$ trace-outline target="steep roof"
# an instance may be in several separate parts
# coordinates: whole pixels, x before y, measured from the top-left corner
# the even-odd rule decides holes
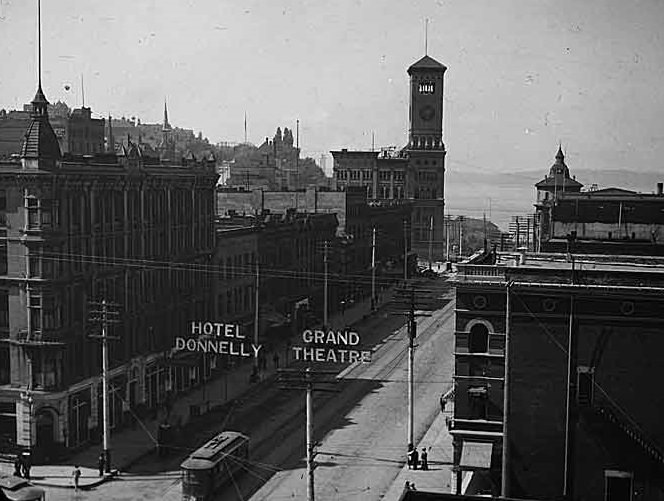
[[[407,71],[409,75],[414,70],[439,70],[443,72],[447,69],[445,66],[429,56],[426,55],[410,66]]]
[[[48,102],[39,84],[37,92],[32,102],[31,122],[25,134],[21,150],[21,158],[29,158],[58,159],[61,157],[61,153],[58,141],[50,123],[47,110]]]

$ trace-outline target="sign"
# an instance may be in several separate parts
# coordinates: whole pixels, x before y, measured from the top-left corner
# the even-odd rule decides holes
[[[370,363],[372,351],[359,349],[360,337],[358,333],[353,331],[328,331],[307,329],[302,332],[302,339],[303,345],[292,346],[295,360],[314,362],[341,363]]]
[[[210,322],[191,322],[191,333],[192,337],[175,337],[175,350],[181,351],[198,352],[245,357],[253,357],[258,358],[262,345],[249,342],[246,341],[246,336],[241,334],[239,325]]]

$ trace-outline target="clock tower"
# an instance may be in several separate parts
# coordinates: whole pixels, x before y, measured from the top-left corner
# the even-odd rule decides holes
[[[443,84],[446,67],[429,56],[427,54],[409,67],[407,71],[410,78],[409,134],[406,150],[408,155],[407,196],[413,201],[411,223],[412,250],[417,253],[419,259],[443,260],[444,250],[444,164],[446,151],[443,140]]]

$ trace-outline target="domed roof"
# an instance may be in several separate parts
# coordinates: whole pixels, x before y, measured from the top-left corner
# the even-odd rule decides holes
[[[564,155],[562,150],[560,145],[555,158],[555,163],[551,166],[549,176],[558,176],[562,175],[566,178],[570,178],[569,170],[564,161]]]

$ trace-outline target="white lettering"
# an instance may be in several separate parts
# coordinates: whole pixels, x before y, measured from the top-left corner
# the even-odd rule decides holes
[[[197,345],[197,350],[199,351],[203,351],[205,354],[208,351],[206,341],[202,340],[198,340]]]
[[[349,350],[349,362],[352,363],[357,362],[359,358],[359,352],[355,350]]]
[[[339,344],[348,344],[348,340],[347,333],[346,331],[342,332],[343,331],[339,331],[337,334],[338,337],[337,342]],[[331,331],[330,334],[333,334]]]
[[[221,332],[224,325],[223,323],[214,323],[214,325],[216,329],[216,336],[219,337],[221,336]]]
[[[320,330],[315,330],[314,333],[315,343],[319,344],[324,342],[325,332]]]
[[[217,341],[213,340],[209,340],[208,343],[208,351],[211,352],[218,353],[219,346]]]
[[[258,356],[259,352],[262,347],[262,345],[259,345],[251,344],[252,349],[253,349],[255,359],[256,358],[258,358]]]
[[[203,333],[208,336],[213,334],[214,330],[214,327],[212,323],[208,322],[207,322],[203,324]]]
[[[299,360],[300,354],[303,348],[299,346],[293,346],[292,348],[295,354],[295,360]]]
[[[313,340],[313,332],[310,330],[305,330],[302,334],[302,336],[303,342],[307,343],[311,343]]]
[[[335,350],[331,349],[327,351],[328,352],[326,360],[328,362],[332,362],[336,363],[337,362],[337,358]]]
[[[175,349],[178,350],[183,350],[185,347],[186,343],[184,338],[180,337],[176,337],[176,342]]]
[[[308,360],[313,361],[314,359],[314,349],[312,348],[303,348],[303,360],[307,361]]]
[[[192,335],[202,334],[202,327],[201,322],[193,322],[191,323],[192,329]]]
[[[227,341],[220,341],[219,344],[219,353],[222,354],[229,354],[228,347],[229,349],[229,342]]]
[[[194,339],[188,339],[186,342],[186,347],[188,351],[195,351],[196,349],[196,340]]]
[[[349,332],[348,335],[348,344],[353,345],[358,345],[360,340],[359,335],[355,332]]]
[[[233,332],[233,325],[225,325],[225,337],[234,337]]]
[[[245,337],[244,335],[240,335],[240,329],[239,325],[235,327],[235,337],[239,339],[244,339]]]
[[[371,351],[362,351],[361,354],[361,362],[364,363],[370,363],[371,361]]]

